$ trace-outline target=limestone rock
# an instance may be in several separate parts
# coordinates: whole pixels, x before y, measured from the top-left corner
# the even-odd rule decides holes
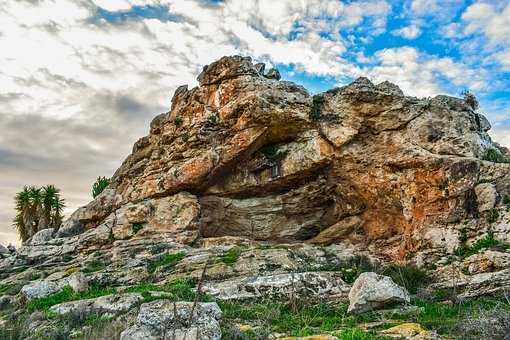
[[[341,278],[340,274],[333,272],[306,272],[302,273],[294,273],[252,277],[244,279],[237,279],[220,282],[212,282],[204,284],[203,291],[218,299],[224,300],[239,299],[262,298],[289,298],[294,295],[295,297],[305,299],[319,296],[333,298],[345,298],[350,288]]]
[[[29,242],[33,245],[46,243],[53,238],[55,232],[53,228],[49,228],[47,229],[43,229],[39,231],[35,234],[32,237]]]
[[[63,288],[63,285],[57,282],[42,280],[44,281],[39,281],[28,284],[22,287],[20,292],[25,299],[29,301],[37,298],[41,298],[55,293],[59,291]]]
[[[125,340],[162,339],[170,337],[174,339],[185,340],[183,339],[194,340],[204,339],[219,340],[221,337],[221,331],[219,322],[222,315],[221,311],[216,303],[197,303],[194,309],[192,302],[172,302],[168,300],[159,300],[153,302],[141,304],[137,319],[136,324],[128,328],[121,334],[120,339]]]
[[[81,300],[67,302],[55,305],[50,307],[50,311],[62,315],[68,314],[70,313],[80,315],[87,315],[94,314],[114,316],[125,313],[134,308],[144,299],[140,293],[126,293],[124,294],[108,295],[96,298]]]
[[[75,272],[77,273],[72,273],[67,279],[67,283],[75,292],[79,292],[86,291],[89,287],[88,281],[84,274],[80,272]]]
[[[425,330],[420,324],[414,323],[404,323],[399,325],[398,325],[382,331],[380,332],[385,336],[391,338],[411,340],[436,340],[441,338],[435,333]]]
[[[281,76],[277,68],[272,68],[268,70],[268,71],[264,76],[269,79],[281,80]]]
[[[388,304],[397,302],[404,303],[410,303],[410,296],[406,289],[395,284],[391,278],[371,272],[365,272],[358,277],[354,283],[349,293],[349,299],[350,303],[348,309],[348,313],[361,313],[380,308]]]
[[[8,249],[4,246],[0,244],[0,255],[7,254],[9,254],[10,253]]]
[[[498,193],[494,184],[490,183],[483,183],[478,185],[474,188],[476,195],[478,206],[478,212],[485,212],[493,209],[496,205],[498,197]]]

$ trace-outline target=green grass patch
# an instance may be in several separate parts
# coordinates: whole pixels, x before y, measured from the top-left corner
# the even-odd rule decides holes
[[[194,289],[195,285],[193,281],[189,279],[178,279],[163,285],[156,285],[148,283],[142,283],[128,288],[125,292],[132,292],[141,293],[144,298],[144,302],[154,301],[160,299],[170,299],[174,301],[194,301],[196,296]],[[160,296],[153,295],[149,292],[163,292],[167,293]],[[200,301],[210,301],[209,297],[202,297]]]
[[[186,255],[186,253],[182,252],[177,252],[179,253],[169,254],[164,254],[160,256],[148,263],[147,268],[147,269],[149,273],[153,273],[160,267],[164,266],[168,267],[172,267],[182,260]]]
[[[482,298],[474,299],[454,304],[448,304],[433,302],[415,301],[415,305],[421,308],[421,312],[412,314],[391,315],[395,319],[400,319],[409,322],[416,322],[420,324],[425,328],[434,330],[441,334],[453,334],[455,327],[463,318],[476,316],[482,310],[490,310],[499,307],[510,310],[510,306],[507,302],[497,298],[491,297],[484,297]]]
[[[221,256],[221,261],[226,264],[228,265],[232,265],[237,262],[238,259],[242,253],[242,249],[239,247],[233,247]]]
[[[294,308],[289,304],[274,302],[247,304],[243,304],[239,302],[225,301],[219,303],[223,312],[223,316],[226,321],[244,320],[245,321],[255,320],[263,323],[265,327],[270,327],[272,332],[284,333],[293,336],[306,336],[339,330],[347,328],[354,328],[360,322],[376,321],[376,316],[371,313],[367,313],[360,316],[352,316],[347,314],[347,304],[336,304],[321,303],[301,305]]]
[[[27,306],[27,311],[32,312],[38,310],[44,311],[49,309],[50,307],[64,302],[94,298],[102,296],[114,294],[116,292],[114,288],[109,288],[101,287],[96,285],[92,285],[87,291],[81,292],[76,292],[69,286],[65,286],[61,291],[46,297],[35,299],[29,302]]]
[[[12,292],[13,290],[16,286],[12,284],[0,284],[0,296],[5,294],[10,295],[12,295]],[[13,293],[16,294],[17,292]]]
[[[387,339],[384,337],[378,336],[374,334],[358,328],[350,328],[334,334],[337,337],[341,340],[372,340]]]
[[[143,229],[143,224],[141,223],[136,223],[132,224],[132,230],[133,234],[135,234],[139,232],[139,231]]]
[[[469,246],[464,245],[458,248],[455,252],[456,256],[467,257],[473,255],[484,249],[491,248],[500,245],[500,242],[494,238],[493,232],[489,232],[485,237],[476,241],[473,245]]]

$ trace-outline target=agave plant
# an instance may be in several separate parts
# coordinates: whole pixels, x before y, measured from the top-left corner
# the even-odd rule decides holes
[[[63,215],[63,209],[65,205],[64,199],[60,197],[60,190],[51,184],[40,188],[33,186],[25,186],[22,191],[18,192],[15,197],[15,206],[17,213],[13,221],[15,226],[22,241],[24,242],[40,230],[48,228],[59,228],[62,222]]]

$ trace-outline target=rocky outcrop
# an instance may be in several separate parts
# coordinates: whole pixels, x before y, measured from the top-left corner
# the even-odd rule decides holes
[[[510,165],[483,160],[489,149],[504,150],[489,139],[490,123],[461,99],[445,96],[421,99],[407,96],[396,85],[386,82],[375,84],[363,77],[348,85],[312,96],[301,86],[282,80],[276,68],[265,72],[264,64],[253,64],[249,57],[224,57],[204,68],[195,87],[180,86],[173,95],[170,110],[153,118],[148,135],[139,139],[104,191],[90,203],[74,212],[58,230],[42,230],[15,252],[0,255],[0,287],[10,294],[0,301],[35,300],[72,287],[74,292],[101,287],[127,288],[145,282],[162,286],[189,279],[216,300],[287,299],[291,296],[301,299],[346,300],[349,289],[357,301],[350,310],[358,312],[395,299],[406,302],[410,296],[385,280],[363,275],[357,280],[386,283],[381,289],[350,288],[355,275],[394,260],[411,263],[429,272],[433,289],[454,289],[462,297],[501,292],[510,284],[506,243],[510,243],[510,216],[507,207],[510,198]],[[164,295],[161,301],[145,303],[139,309],[140,294],[126,296],[78,301],[52,307],[57,314],[76,309],[97,313],[107,311],[117,319],[125,316],[130,326],[122,325],[123,338],[159,337],[173,329],[194,334],[208,328],[207,338],[218,336],[216,307],[206,306],[185,325],[171,316],[174,308]],[[168,322],[170,326],[153,326],[151,319]],[[181,302],[184,313],[189,313],[189,306]]]

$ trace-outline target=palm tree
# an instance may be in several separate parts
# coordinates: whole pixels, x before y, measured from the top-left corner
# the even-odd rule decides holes
[[[25,186],[22,191],[18,192],[15,197],[15,204],[17,213],[13,222],[19,234],[22,241],[24,242],[40,230],[48,228],[57,228],[61,225],[63,216],[62,215],[63,209],[65,205],[64,199],[60,197],[60,190],[51,184],[40,188],[33,186]]]

